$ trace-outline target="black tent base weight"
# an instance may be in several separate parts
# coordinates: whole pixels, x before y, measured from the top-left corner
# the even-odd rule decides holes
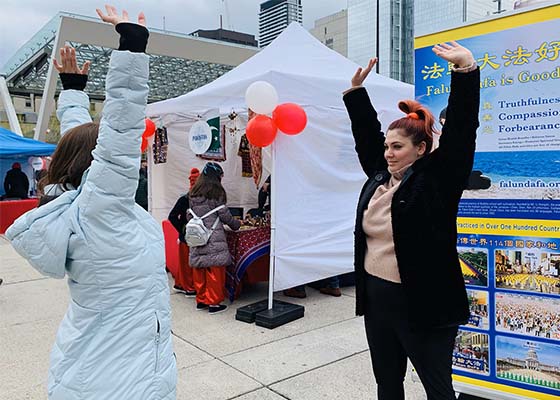
[[[303,317],[305,309],[304,306],[299,305],[277,300],[274,300],[272,309],[268,310],[268,300],[264,300],[238,308],[236,314],[236,320],[251,323],[255,322],[257,326],[261,326],[269,329],[273,329],[287,323]]]

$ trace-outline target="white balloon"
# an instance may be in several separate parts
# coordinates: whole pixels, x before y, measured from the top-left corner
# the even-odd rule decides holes
[[[278,103],[278,95],[275,88],[267,82],[263,81],[256,81],[249,86],[246,91],[245,96],[247,106],[253,111],[258,114],[270,114],[274,110]]]

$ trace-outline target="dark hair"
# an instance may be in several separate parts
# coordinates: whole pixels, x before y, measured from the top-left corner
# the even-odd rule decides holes
[[[43,177],[39,183],[39,190],[42,191],[45,186],[49,184],[61,184],[67,190],[78,187],[81,182],[82,176],[86,169],[90,166],[93,159],[92,152],[96,145],[99,127],[98,123],[85,123],[69,130],[60,140],[53,155],[47,174]]]
[[[433,134],[437,132],[434,127],[435,119],[429,109],[414,100],[404,100],[399,102],[398,106],[401,111],[408,115],[404,117],[394,121],[389,125],[388,130],[396,129],[400,129],[404,132],[404,136],[409,137],[414,145],[420,145],[422,142],[426,142],[426,150],[425,154],[429,153],[433,143]]]
[[[223,175],[223,169],[216,163],[207,163],[202,172],[189,192],[189,197],[203,197],[220,201],[227,202],[227,197],[226,192],[221,183],[221,178]]]

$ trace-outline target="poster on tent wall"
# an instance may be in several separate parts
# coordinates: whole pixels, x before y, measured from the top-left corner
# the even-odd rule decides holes
[[[520,398],[557,399],[560,394],[560,21],[549,16],[559,14],[560,5],[500,19],[503,24],[492,21],[416,39],[415,90],[417,99],[428,106],[438,116],[447,104],[450,87],[451,67],[431,52],[431,45],[443,41],[456,40],[472,50],[481,71],[481,103],[475,160],[468,186],[461,201],[458,222],[458,252],[469,298],[471,315],[467,324],[460,327],[453,354],[454,380],[461,391],[491,398]],[[496,31],[497,26],[508,26],[506,30]]]
[[[213,110],[207,114],[214,115],[210,117],[206,116],[207,119],[206,122],[210,128],[211,133],[212,137],[210,144],[207,150],[203,153],[198,155],[201,159],[222,162],[226,160],[225,139],[225,126],[222,128],[220,128],[220,123],[219,110]]]

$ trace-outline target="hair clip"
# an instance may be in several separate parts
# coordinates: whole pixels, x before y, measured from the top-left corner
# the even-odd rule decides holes
[[[419,120],[419,117],[417,113],[415,112],[411,112],[407,114],[407,117],[410,118],[417,120]]]

